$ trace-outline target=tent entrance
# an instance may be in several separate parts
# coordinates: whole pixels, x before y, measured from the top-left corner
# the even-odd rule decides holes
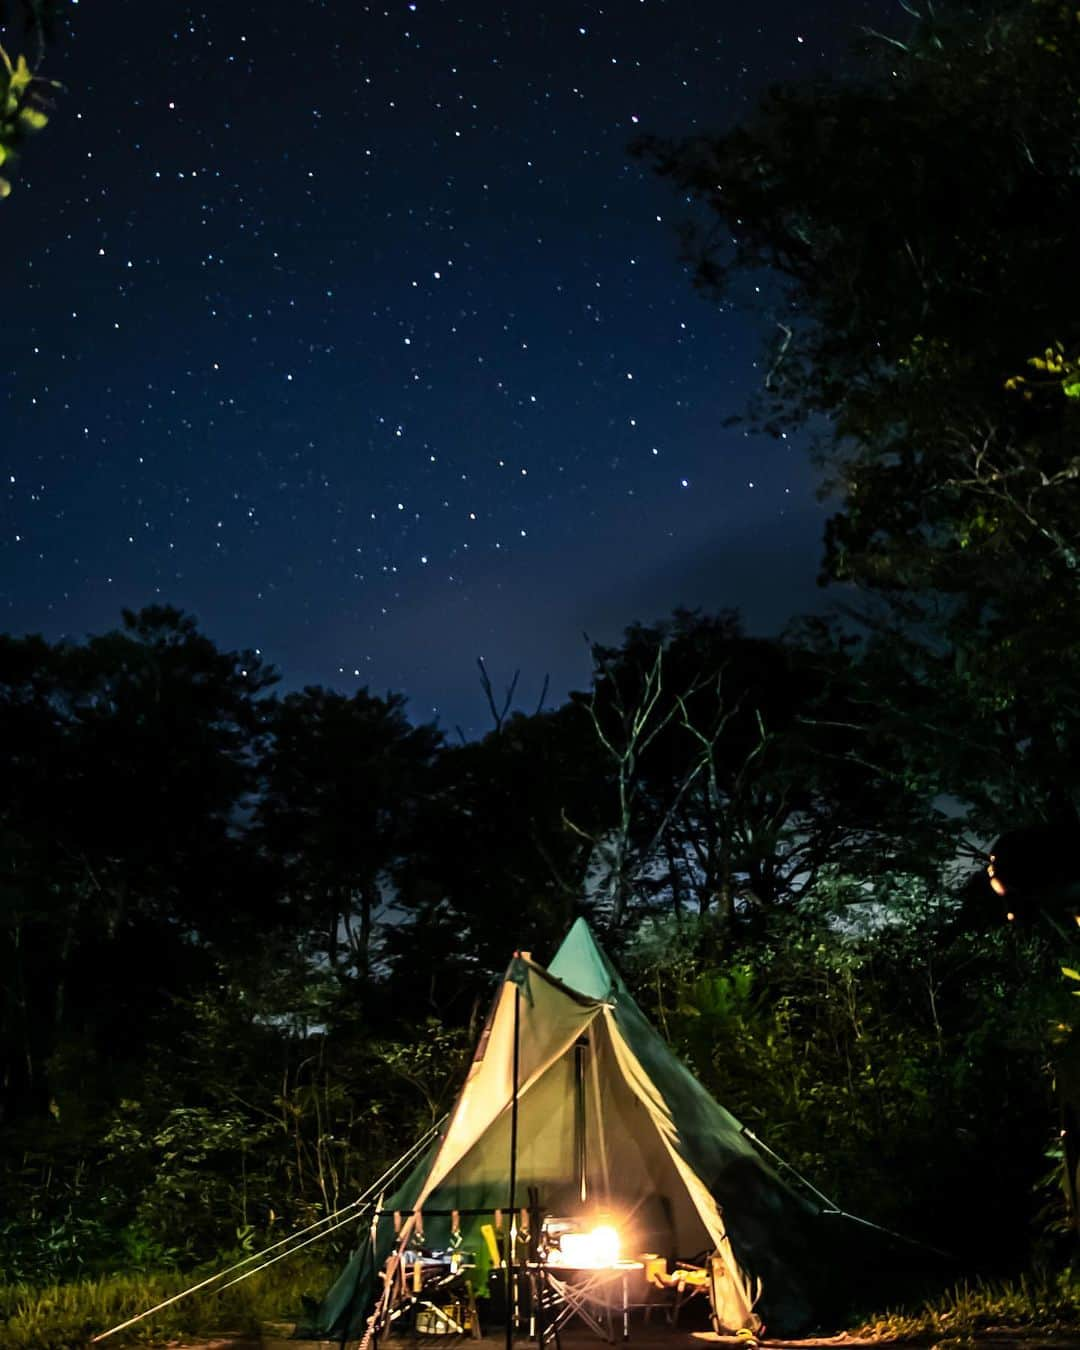
[[[733,1268],[721,1310],[722,1324],[755,1325],[750,1299],[726,1241],[715,1236],[721,1222],[710,1199],[713,1227],[704,1221],[663,1128],[670,1128],[656,1102],[645,1098],[625,1071],[637,1061],[620,1039],[615,1022],[600,1005],[582,1033],[567,1042],[546,1066],[538,1065],[518,1094],[515,1213],[510,1213],[507,1178],[514,1126],[510,1101],[403,1220],[399,1211],[397,1255],[404,1258],[410,1247],[442,1250],[455,1236],[477,1261],[479,1286],[486,1291],[489,1271],[499,1265],[509,1223],[522,1235],[540,1222],[580,1231],[611,1226],[619,1235],[619,1259],[635,1261],[643,1271],[645,1254],[674,1268],[678,1260],[705,1266],[720,1246],[722,1262]],[[527,1195],[535,1197],[535,1213],[525,1214]],[[524,1249],[516,1249],[515,1264],[525,1259]]]
[[[621,1254],[628,1257],[647,1252],[687,1261],[715,1247],[713,1237],[697,1211],[678,1167],[662,1138],[653,1112],[627,1081],[612,1043],[612,1027],[599,1015],[589,1025],[587,1036],[579,1037],[522,1088],[519,1096],[516,1183],[519,1210],[532,1189],[536,1191],[543,1214],[588,1223],[604,1221],[619,1229]],[[464,1217],[506,1211],[509,1204],[507,1174],[511,1145],[511,1113],[508,1105],[420,1203],[424,1233],[433,1237],[437,1232],[430,1220],[456,1211]],[[480,1234],[475,1224],[465,1243],[474,1247]]]

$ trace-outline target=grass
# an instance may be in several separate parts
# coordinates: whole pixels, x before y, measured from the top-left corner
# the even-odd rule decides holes
[[[851,1335],[879,1342],[918,1342],[959,1350],[993,1329],[1040,1333],[1080,1330],[1080,1279],[1067,1271],[1057,1276],[1029,1277],[1002,1283],[977,1282],[961,1284],[915,1311],[888,1311],[853,1328]],[[188,1287],[198,1276],[171,1273],[118,1275],[50,1285],[0,1284],[0,1350],[85,1350],[92,1336]],[[257,1334],[263,1322],[295,1320],[302,1313],[302,1296],[320,1297],[339,1272],[299,1256],[280,1263],[219,1294],[201,1291],[110,1339],[105,1347],[163,1345],[171,1340],[203,1338],[222,1333]]]
[[[958,1347],[971,1344],[978,1335],[992,1329],[1044,1333],[1080,1329],[1080,1282],[1071,1271],[1052,1276],[1025,1276],[1015,1281],[993,1283],[980,1281],[961,1284],[914,1312],[886,1312],[851,1330],[853,1335],[879,1341],[915,1341]]]
[[[195,1281],[196,1277],[172,1273],[119,1275],[41,1286],[19,1283],[0,1286],[0,1350],[84,1350],[92,1336],[171,1296]],[[302,1295],[321,1297],[338,1272],[299,1258],[280,1263],[217,1295],[212,1291],[196,1293],[103,1343],[107,1347],[137,1344],[158,1345],[181,1338],[196,1338],[224,1332],[255,1334],[263,1321],[294,1320],[300,1314]]]

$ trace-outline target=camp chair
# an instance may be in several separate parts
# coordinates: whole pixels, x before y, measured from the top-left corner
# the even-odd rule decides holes
[[[670,1325],[677,1326],[680,1312],[692,1299],[704,1295],[711,1297],[715,1275],[714,1266],[719,1257],[704,1257],[705,1265],[677,1261],[675,1271],[669,1274],[665,1258],[645,1257],[645,1277],[649,1284],[658,1289],[666,1291],[672,1296],[667,1309],[667,1319]]]
[[[670,1314],[670,1324],[677,1327],[680,1312],[690,1301],[699,1296],[711,1297],[713,1274],[712,1265],[717,1258],[707,1258],[707,1265],[703,1267],[684,1263],[677,1263],[674,1278],[675,1295]]]
[[[570,1321],[579,1320],[603,1340],[614,1343],[616,1339],[616,1314],[622,1317],[623,1340],[627,1338],[629,1307],[627,1292],[627,1267],[582,1268],[571,1271],[540,1264],[532,1274],[534,1302],[541,1305],[535,1309],[543,1318],[545,1337],[550,1336],[557,1340],[560,1330]]]

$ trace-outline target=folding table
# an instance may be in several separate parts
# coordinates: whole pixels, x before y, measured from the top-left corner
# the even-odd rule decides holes
[[[533,1296],[530,1335],[537,1336],[537,1316],[542,1313],[544,1333],[554,1335],[565,1325],[577,1318],[603,1340],[615,1343],[615,1315],[621,1316],[622,1340],[629,1340],[629,1276],[644,1269],[642,1262],[620,1261],[604,1267],[574,1267],[544,1263],[528,1263],[528,1273]]]

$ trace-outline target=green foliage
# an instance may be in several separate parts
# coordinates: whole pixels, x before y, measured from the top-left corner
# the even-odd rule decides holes
[[[46,108],[50,106],[45,96],[45,89],[59,87],[56,81],[47,80],[32,71],[25,55],[20,53],[13,62],[4,48],[0,45],[0,166],[15,160],[17,151],[26,136],[44,128],[49,120]],[[11,194],[11,183],[6,177],[0,176],[0,200]]]
[[[899,744],[865,729],[865,699],[848,641],[821,625],[808,625],[782,641],[748,637],[733,613],[712,617],[679,610],[670,622],[628,629],[621,649],[596,649],[594,692],[587,705],[595,737],[605,746],[610,809],[592,835],[594,872],[603,868],[609,900],[598,911],[619,937],[628,916],[671,910],[679,917],[712,913],[730,928],[750,926],[771,910],[797,905],[832,858],[867,859],[876,868],[936,845],[925,801],[911,792]]]
[[[866,739],[885,723],[921,788],[954,795],[971,813],[973,832],[990,836],[1016,822],[1076,820],[1075,725],[1080,673],[1062,636],[1080,625],[1080,459],[1077,455],[1080,286],[1074,260],[1080,205],[1080,27],[1072,10],[1047,0],[1012,0],[1004,5],[903,7],[913,20],[907,33],[869,36],[862,70],[851,78],[781,85],[741,124],[721,134],[642,143],[638,149],[682,192],[698,200],[703,219],[687,238],[699,284],[712,294],[734,295],[742,278],[768,273],[772,283],[756,288],[778,335],[752,415],[767,429],[813,425],[826,494],[839,505],[826,530],[824,575],[863,587],[860,615],[866,626]]]
[[[156,1268],[188,1261],[219,1243],[232,1225],[251,1210],[248,1187],[261,1181],[257,1168],[254,1179],[248,1176],[248,1158],[279,1133],[274,1122],[253,1122],[248,1112],[211,1106],[173,1107],[147,1128],[138,1102],[123,1101],[103,1137],[103,1166],[119,1177],[126,1168],[141,1173],[142,1187],[132,1223],[123,1230],[128,1235],[126,1257],[137,1269]]]
[[[280,859],[291,906],[304,908],[311,921],[310,941],[320,941],[329,965],[341,975],[366,976],[377,957],[375,930],[391,870],[398,864],[442,737],[434,727],[410,727],[401,696],[373,697],[364,689],[351,698],[310,687],[301,694],[290,694],[273,707],[268,727],[269,741],[260,767],[263,784],[256,812],[257,837]]]
[[[1014,375],[1005,380],[1004,388],[1009,391],[1019,392],[1025,400],[1030,402],[1038,396],[1046,397],[1061,394],[1067,399],[1080,398],[1080,358],[1066,354],[1062,342],[1056,342],[1053,347],[1047,347],[1042,356],[1029,357],[1027,365],[1036,372],[1036,376]]]
[[[4,789],[0,790],[0,921],[6,938],[0,952],[5,1015],[0,1025],[1,1096],[7,1112],[48,1111],[62,1121],[125,1093],[125,1078],[140,1068],[120,1051],[126,1026],[168,1021],[174,997],[215,980],[215,962],[248,948],[254,913],[267,937],[289,928],[291,917],[268,901],[260,859],[241,845],[235,823],[255,782],[251,753],[261,731],[261,696],[274,678],[254,653],[222,653],[177,611],[160,607],[125,616],[125,629],[77,644],[47,645],[38,638],[0,639],[0,716]]]
[[[393,874],[399,904],[408,922],[385,928],[386,954],[394,969],[392,987],[417,1013],[462,1021],[476,1018],[486,1007],[492,980],[503,971],[508,958],[507,914],[513,912],[513,947],[551,951],[582,907],[592,849],[590,840],[570,827],[571,820],[589,834],[609,819],[602,792],[606,772],[586,714],[572,702],[557,711],[513,716],[480,741],[447,747],[436,761],[427,794],[419,801],[403,855]]]
[[[42,1285],[123,1272],[180,1271],[260,1247],[347,1204],[453,1102],[498,970],[516,946],[548,955],[578,911],[600,913],[646,1008],[718,1098],[776,1150],[848,1208],[959,1250],[993,1271],[1055,1249],[1061,1207],[1044,1182],[1054,1136],[1049,1068],[1074,1003],[1059,966],[1076,960],[959,902],[955,872],[962,825],[934,802],[972,780],[968,744],[951,760],[915,729],[947,679],[931,665],[897,671],[897,648],[855,648],[825,624],[806,624],[781,642],[746,637],[734,616],[677,615],[669,624],[632,627],[620,649],[597,649],[594,692],[552,712],[504,719],[480,743],[451,746],[405,719],[400,700],[313,690],[274,700],[271,673],[254,654],[222,652],[175,610],[148,610],[84,644],[0,640],[0,963],[0,1261],[7,1279]],[[974,672],[939,654],[994,735],[1020,734],[1027,711],[1048,712],[1049,690],[1004,708]],[[625,905],[618,919],[597,888],[620,831]],[[1003,774],[989,775],[978,800],[995,809],[1021,795]],[[651,696],[656,735],[618,741]],[[327,1242],[328,1257],[352,1239],[348,1229]],[[972,1198],[971,1173],[996,1179]],[[1060,711],[1062,747],[1070,745],[1071,717]],[[1052,756],[1044,744],[1027,752],[1044,767]]]
[[[90,1337],[172,1296],[200,1278],[198,1272],[190,1275],[128,1274],[56,1284],[31,1284],[19,1281],[0,1284],[0,1350],[66,1350],[86,1344]],[[304,1298],[319,1297],[337,1272],[302,1255],[258,1274],[220,1293],[211,1292],[185,1299],[112,1338],[114,1344],[160,1344],[183,1338],[213,1335],[226,1331],[256,1336],[263,1321],[299,1319]]]
[[[1057,540],[1076,532],[1077,500],[1071,482],[1071,398],[1029,405],[1006,392],[1005,383],[1053,338],[1071,352],[1077,343],[1077,293],[1072,241],[1079,212],[1080,26],[1053,3],[1015,1],[988,9],[951,4],[916,15],[909,34],[870,40],[863,72],[853,79],[782,85],[741,125],[724,134],[671,142],[646,140],[639,148],[662,174],[700,201],[709,220],[692,238],[701,286],[729,293],[740,275],[769,269],[781,284],[773,318],[781,335],[770,361],[758,417],[773,428],[825,415],[821,454],[840,507],[827,534],[827,573],[889,586],[970,587],[995,567],[994,549],[956,549],[965,520],[989,502],[999,507],[999,536],[1029,553],[1028,567],[1052,574],[1064,563]]]
[[[942,1348],[976,1345],[976,1337],[989,1331],[1023,1329],[1046,1334],[1074,1330],[1080,1322],[1080,1283],[1072,1270],[1052,1275],[1026,1276],[1014,1281],[962,1283],[913,1312],[897,1311],[875,1315],[853,1329],[853,1335],[877,1342],[931,1341]]]
[[[13,164],[24,138],[46,126],[51,105],[47,92],[61,87],[56,81],[44,78],[37,72],[45,55],[46,43],[54,39],[62,21],[62,0],[1,0],[0,5],[0,26],[35,54],[31,59],[21,50],[13,61],[6,50],[0,45],[0,166]],[[0,176],[0,201],[11,194],[11,183],[6,177]]]
[[[672,1042],[718,1099],[798,1171],[845,1208],[949,1250],[983,1268],[1006,1269],[1027,1255],[1053,1122],[1052,1082],[1046,1066],[1051,1029],[1067,1003],[1046,943],[1004,929],[976,934],[964,927],[961,909],[940,882],[894,875],[875,882],[827,873],[797,912],[779,913],[751,941],[733,942],[717,927],[667,926],[653,925],[651,937],[628,951],[640,996]]]

